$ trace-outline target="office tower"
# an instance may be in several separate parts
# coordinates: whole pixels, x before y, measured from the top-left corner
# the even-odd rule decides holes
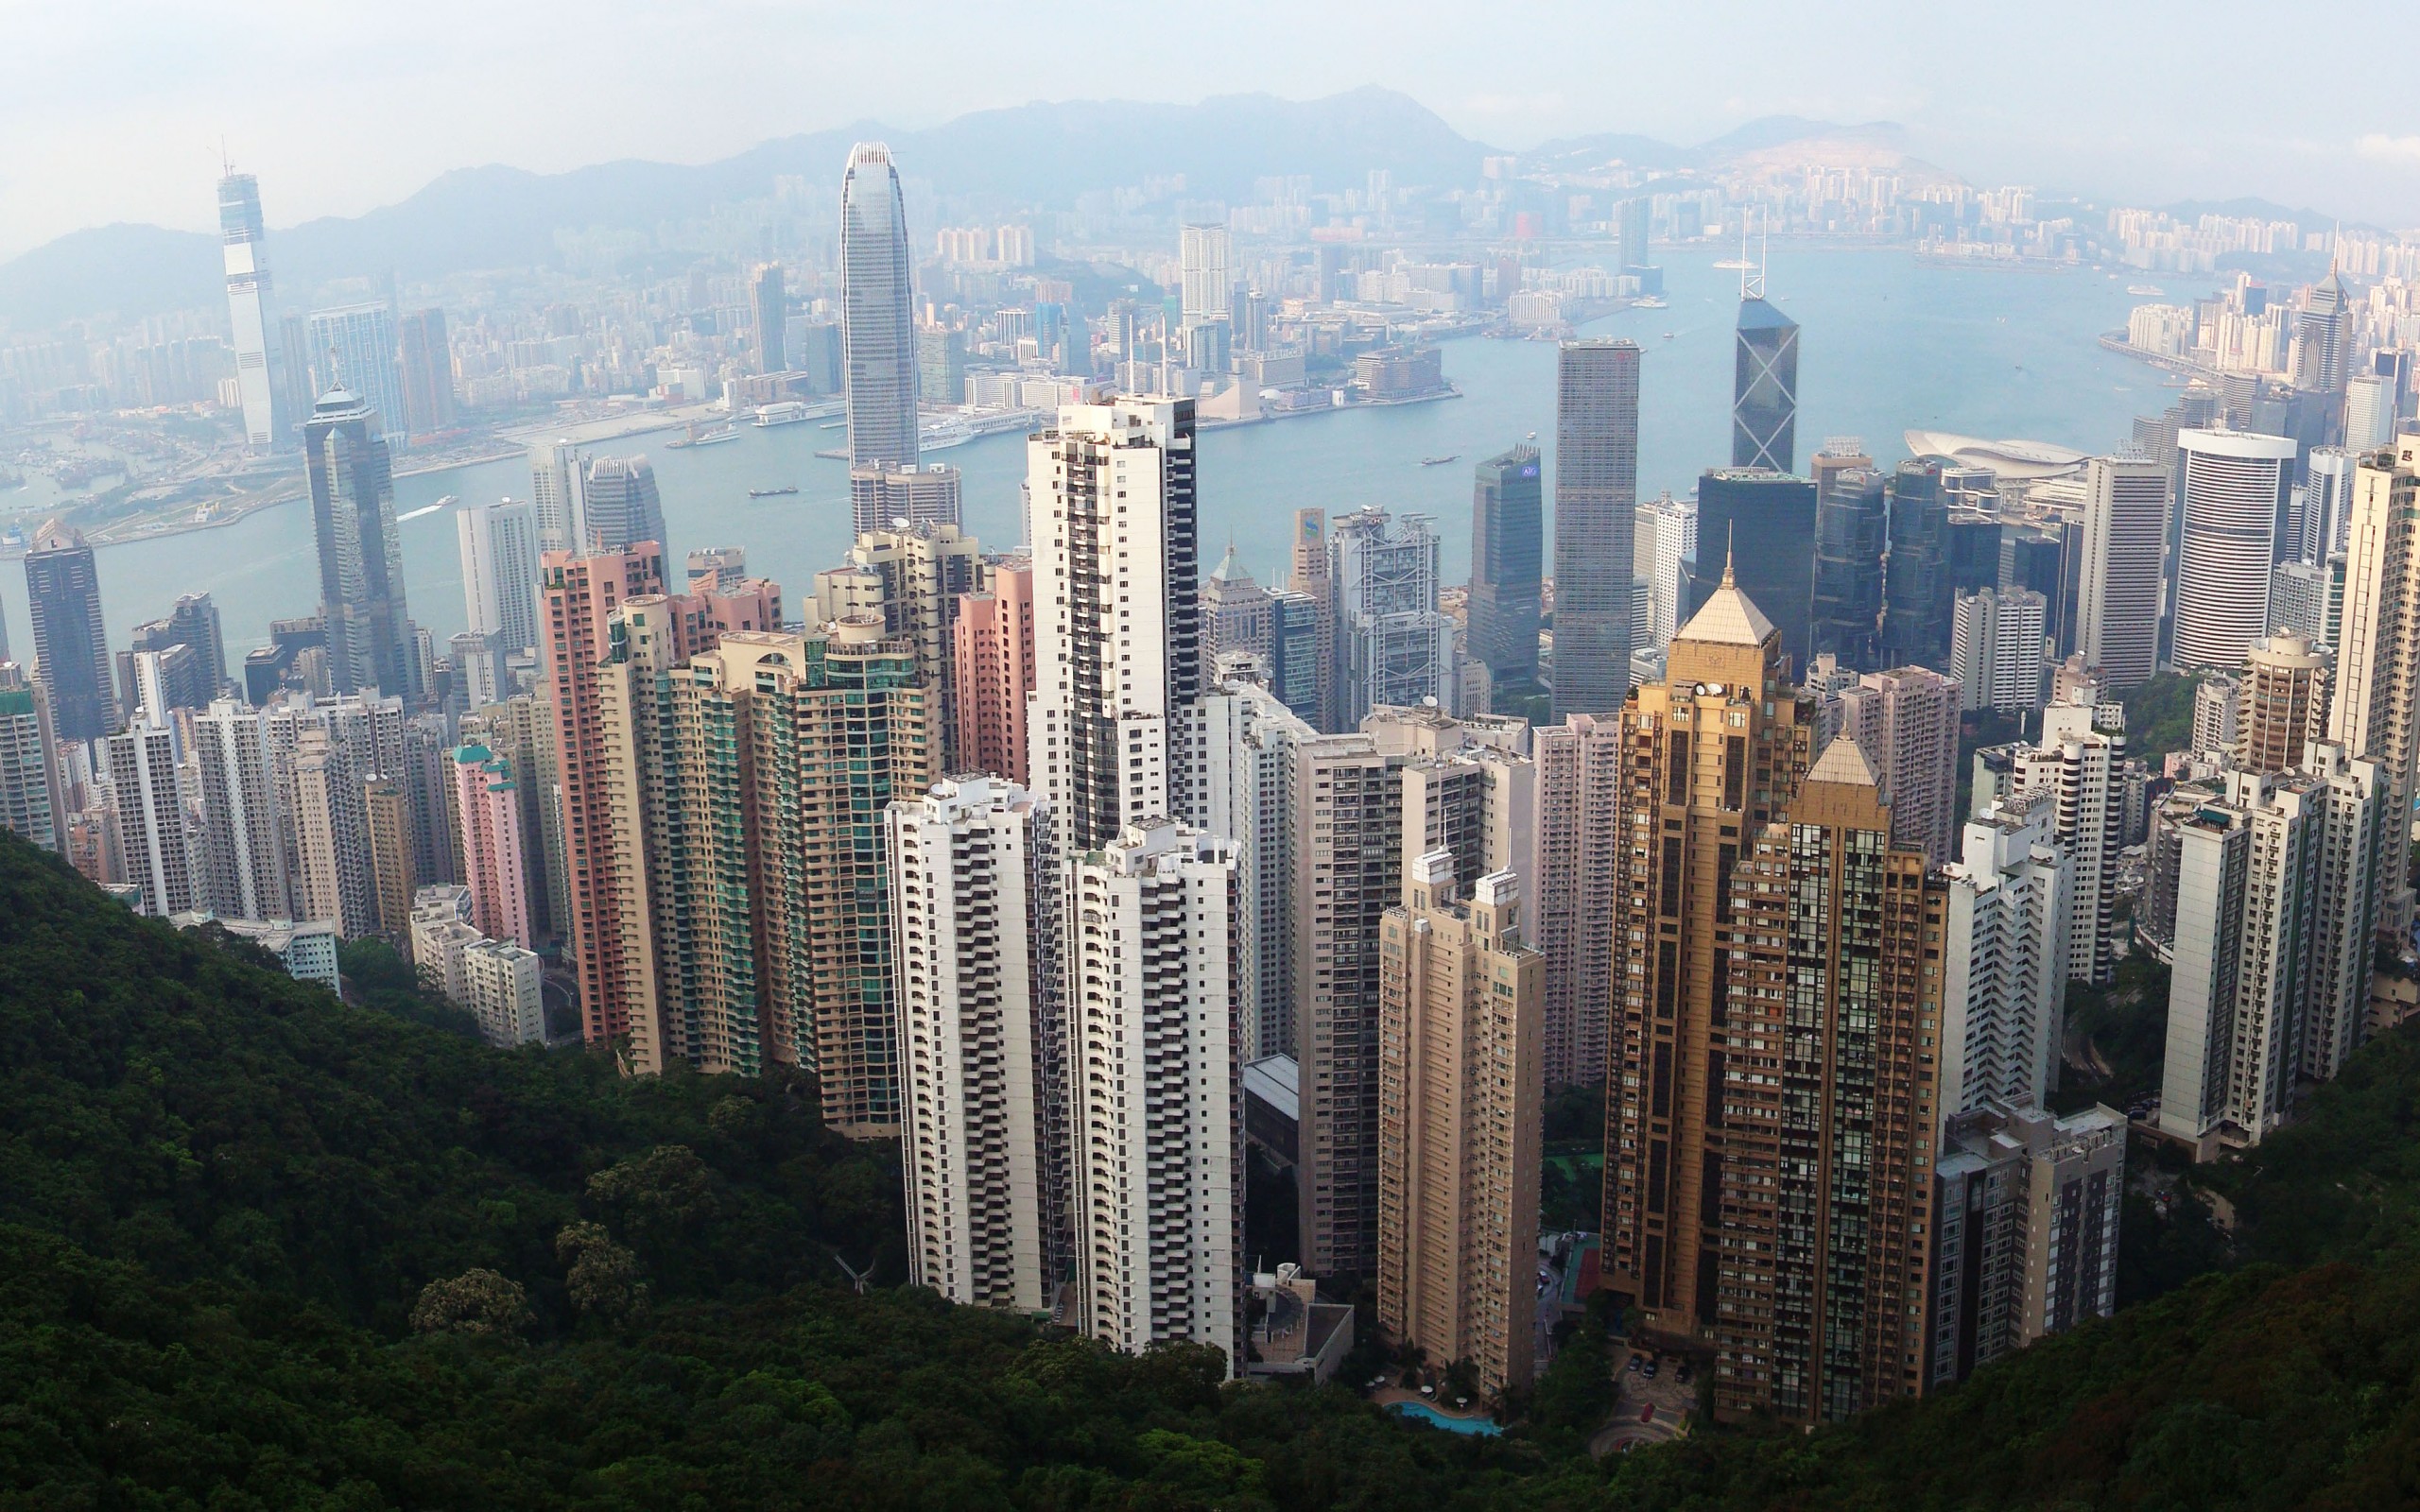
[[[912,266],[899,178],[887,146],[862,142],[852,149],[841,190],[839,246],[839,314],[850,458],[853,465],[914,466],[920,458],[912,317]]]
[[[960,596],[952,632],[951,693],[957,722],[956,766],[961,770],[1002,776],[1022,786],[1029,775],[1026,706],[1036,685],[1033,571],[1030,559],[1020,557],[989,565],[989,589]]]
[[[1308,598],[1317,616],[1317,653],[1313,664],[1317,713],[1304,715],[1319,730],[1333,730],[1340,724],[1336,712],[1334,601],[1325,510],[1314,508],[1296,509],[1287,590]],[[1300,666],[1288,664],[1288,681],[1298,684]]]
[[[523,849],[522,800],[510,764],[484,745],[473,743],[455,748],[449,755],[463,866],[463,883],[470,891],[471,921],[487,937],[527,946],[538,938],[529,905],[527,880],[529,871]]]
[[[2256,643],[2247,653],[2238,686],[2238,710],[2234,748],[2235,765],[2243,771],[2275,773],[2300,767],[2307,743],[2325,738],[2327,723],[2328,658],[2315,651],[2308,638],[2282,632]]]
[[[752,337],[757,371],[765,375],[786,371],[785,340],[786,325],[786,303],[783,266],[776,261],[758,265],[751,274]]]
[[[1640,350],[1627,339],[1593,338],[1561,343],[1558,355],[1553,575],[1555,581],[1553,719],[1574,713],[1604,713],[1618,710],[1629,683],[1635,524]]]
[[[1634,576],[1648,580],[1651,605],[1650,627],[1652,645],[1659,651],[1666,646],[1685,614],[1688,569],[1698,548],[1696,499],[1692,496],[1677,500],[1668,491],[1639,505],[1634,517]]]
[[[2045,1106],[2058,1087],[2072,916],[2073,868],[2056,835],[2056,794],[2037,788],[1984,804],[1963,828],[1962,852],[1942,868],[1946,886],[1938,1106],[1944,1117],[1978,1110],[1995,1099],[2017,1108]]]
[[[2179,552],[2173,611],[2173,662],[2179,670],[2229,669],[2239,663],[2247,648],[2269,630],[2267,593],[2287,512],[2297,443],[2290,438],[2227,430],[2186,430],[2178,436],[2183,463]]]
[[[188,646],[195,655],[189,670],[167,690],[171,707],[200,709],[216,697],[226,685],[225,654],[219,615],[209,593],[180,595],[169,616],[136,627],[129,651],[120,657],[120,686],[132,690],[132,656],[145,652],[164,652],[174,646]]]
[[[2122,455],[2095,457],[2085,465],[2086,502],[2079,579],[2076,646],[2087,666],[2099,669],[2106,688],[2120,692],[2147,681],[2158,666],[2159,628],[2164,598],[2170,485],[2170,464],[2159,457]]]
[[[507,941],[489,939],[474,942],[461,951],[461,968],[466,996],[462,1004],[476,1021],[483,1040],[493,1048],[505,1049],[544,1041],[543,964],[536,953]]]
[[[2415,794],[2415,718],[2420,718],[2420,437],[2405,435],[2392,453],[2379,452],[2360,460],[2354,474],[2328,730],[2331,742],[2382,767],[2392,812],[2409,813]],[[2388,868],[2380,875],[2379,928],[2399,939],[2408,931],[2413,907],[2402,868]]]
[[[2127,1131],[2124,1115],[2100,1106],[2062,1117],[2030,1107],[1998,1103],[1950,1118],[1934,1177],[1935,1235],[1927,1383],[1934,1389],[1955,1384],[1977,1368],[2045,1336],[2115,1312]]]
[[[2330,555],[2345,549],[2355,470],[2360,453],[2346,447],[2313,447],[2306,456],[2300,539],[2295,558],[2305,563],[2324,567]],[[2390,434],[2377,445],[2389,445],[2393,439],[2390,421]]]
[[[1698,491],[1698,552],[1691,574],[1690,612],[1706,603],[1724,576],[1730,576],[1781,631],[1783,650],[1793,670],[1804,670],[1811,662],[1817,503],[1815,485],[1809,480],[1768,470],[1710,470],[1701,476]]]
[[[1453,851],[1437,850],[1412,863],[1403,903],[1386,912],[1380,1000],[1378,1319],[1389,1337],[1438,1360],[1471,1364],[1482,1397],[1530,1385],[1535,1360],[1536,1255],[1543,1101],[1541,1026],[1544,962],[1524,940],[1519,880],[1508,870],[1482,875],[1462,901]]]
[[[1727,1047],[1708,1081],[1705,1142],[1720,1197],[1702,1210],[1712,1230],[1696,1262],[1720,1273],[1699,1282],[1701,1299],[1714,1302],[1716,1413],[1735,1418],[1769,1411],[1786,1421],[1841,1420],[1892,1399],[1922,1394],[1937,1091],[1932,1033],[1942,1008],[1940,976],[1923,974],[1944,927],[1945,894],[1919,853],[1889,846],[1890,815],[1862,754],[1843,736],[1808,769],[1783,814],[1757,827],[1733,883],[1737,949],[1728,974]]]
[[[927,794],[899,799],[886,814],[904,1060],[901,1115],[911,1283],[931,1287],[950,1301],[1040,1315],[1052,1308],[1068,1262],[1063,1014],[1055,940],[1031,929],[1042,895],[1061,885],[1057,859],[1047,850],[1051,827],[1030,793],[996,778],[974,777],[938,782]]]
[[[585,462],[570,441],[559,440],[533,444],[529,452],[532,483],[531,508],[539,551],[585,551],[587,536],[581,493],[585,476]]]
[[[2169,820],[2175,868],[2171,988],[2159,1122],[2163,1132],[2183,1142],[2249,1144],[2293,1118],[2297,1077],[2330,1078],[2358,1042],[2370,984],[2377,866],[2400,853],[2401,827],[2385,820],[2383,774],[2375,762],[2350,759],[2333,744],[2315,743],[2303,768],[2286,774],[2228,772],[2222,793]]]
[[[1810,644],[1813,655],[1830,654],[1846,669],[1861,672],[1878,668],[1884,593],[1884,560],[1889,523],[1886,477],[1869,467],[1825,467],[1826,456],[1819,452]]]
[[[1778,631],[1728,577],[1673,639],[1665,681],[1634,688],[1621,713],[1622,785],[1644,784],[1648,800],[1624,803],[1635,855],[1619,857],[1614,938],[1626,942],[1636,934],[1638,975],[1626,975],[1611,1009],[1602,1267],[1607,1284],[1633,1297],[1647,1325],[1678,1336],[1699,1335],[1716,1321],[1714,1235],[1724,1220],[1720,1144],[1710,1144],[1706,1089],[1720,1086],[1735,902],[1728,875],[1745,855],[1742,847],[1785,805],[1810,758],[1812,709],[1789,697]]]
[[[1534,687],[1537,682],[1543,556],[1543,490],[1538,450],[1532,446],[1517,446],[1476,467],[1471,568],[1465,640],[1468,655],[1487,665],[1494,685],[1506,690]]]
[[[1957,835],[1957,763],[1962,687],[1959,680],[1919,666],[1907,666],[1863,675],[1837,694],[1841,713],[1840,732],[1849,734],[1876,772],[1891,805],[1893,847],[1920,850],[1936,865],[1951,857]]]
[[[24,560],[29,616],[33,627],[36,679],[47,697],[59,740],[73,744],[96,740],[118,726],[117,705],[111,687],[110,669],[94,553],[78,529],[54,520],[40,527]]]
[[[368,868],[378,932],[399,944],[407,938],[408,919],[416,880],[413,866],[410,814],[401,783],[391,776],[372,774],[362,779],[362,810],[368,846]]]
[[[2353,316],[2350,297],[2339,274],[2332,266],[2327,278],[2308,290],[2302,309],[2296,314],[2292,350],[2293,382],[2297,388],[2333,394],[2345,387],[2350,355],[2347,339]]]
[[[379,434],[372,411],[351,393],[337,389],[322,396],[303,429],[331,685],[337,693],[350,695],[372,689],[407,698],[418,693],[412,674],[403,564],[395,523],[389,446]]]
[[[1953,596],[2000,585],[2001,530],[1997,519],[1970,509],[1953,507],[1946,522],[1945,556]]]
[[[1652,202],[1649,196],[1639,195],[1621,201],[1616,212],[1619,255],[1623,271],[1627,273],[1651,268],[1650,247]]]
[[[219,699],[193,720],[192,740],[197,764],[200,827],[197,850],[201,904],[223,919],[263,920],[292,916],[285,868],[276,769],[262,712],[236,700]]]
[[[366,407],[367,432],[391,449],[403,449],[408,441],[408,425],[397,361],[398,346],[393,309],[386,302],[372,302],[312,312],[309,318],[312,383],[322,405],[327,395],[340,390]]]
[[[40,686],[29,681],[15,662],[0,662],[0,826],[46,850],[62,850],[68,815],[47,696]]]
[[[1193,457],[1194,408],[1191,401],[1121,399],[1105,405],[1065,405],[1055,424],[1028,440],[1028,537],[1034,552],[1036,694],[1028,708],[1029,773],[1059,824],[1058,853],[1072,857],[1100,849],[1129,827],[1149,818],[1186,815],[1191,799],[1189,711],[1203,686],[1200,660],[1198,543]]]
[[[647,541],[668,550],[668,540],[659,490],[650,461],[644,455],[629,457],[601,456],[588,461],[581,486],[583,550],[603,553],[629,551]]]
[[[1989,709],[2005,715],[2023,716],[2037,709],[2042,703],[2047,605],[2042,595],[2028,590],[1995,591],[1989,588],[1956,599],[1949,672],[1962,689],[1962,706],[1968,711]]]
[[[164,648],[130,651],[121,657],[124,669],[122,681],[131,712],[148,710],[162,722],[167,722],[170,711],[206,708],[212,694],[206,686],[199,658],[191,646],[174,643]]]
[[[2272,571],[2270,584],[2270,619],[2273,631],[2294,634],[2314,644],[2325,644],[2330,581],[2323,569],[2301,561],[2279,562]]]
[[[1783,473],[1794,472],[1797,368],[1799,328],[1764,298],[1764,276],[1760,266],[1752,277],[1743,270],[1736,340],[1731,467],[1762,468]]]
[[[1889,541],[1880,654],[1888,665],[1945,666],[1955,605],[1947,564],[1948,507],[1942,489],[1942,469],[1937,459],[1911,458],[1897,465],[1886,485]]]
[[[2010,526],[2001,533],[1999,565],[1996,586],[2004,589],[2026,589],[2041,593],[2046,601],[2046,657],[2055,662],[2072,654],[2074,635],[2076,548],[2082,541],[2082,523],[2079,519],[2053,519],[2043,528]]]
[[[607,793],[597,672],[611,647],[610,618],[624,601],[663,592],[661,547],[649,546],[639,551],[590,555],[547,551],[541,560],[542,648],[553,715],[567,897],[557,904],[557,918],[567,924],[587,1041],[593,1046],[609,1044],[631,1033],[631,1005],[620,945],[624,894],[612,869],[613,819]]]
[[[200,906],[179,778],[174,731],[163,724],[139,720],[104,738],[102,764],[106,770],[121,840],[127,880],[140,890],[141,913],[162,919]]]
[[[1209,1345],[1241,1361],[1241,1147],[1231,942],[1236,846],[1169,820],[1129,826],[1073,858],[1073,903],[1085,927],[1066,931],[1073,1160],[1076,1315],[1085,1332],[1117,1349],[1136,1353],[1160,1341]]]
[[[880,530],[931,526],[959,527],[961,520],[960,477],[958,468],[941,464],[866,463],[852,467],[850,480],[853,530],[858,535]]]
[[[1559,725],[1540,726],[1531,735],[1537,794],[1536,875],[1528,927],[1543,960],[1542,1050],[1544,1083],[1550,1090],[1600,1081],[1605,1073],[1609,1017],[1613,998],[1614,937],[1619,863],[1616,850],[1622,747],[1619,718],[1573,714]]]
[[[403,412],[408,430],[417,437],[451,429],[457,418],[452,362],[443,312],[432,306],[403,317],[398,329],[399,362]]]
[[[1288,710],[1317,729],[1322,712],[1322,681],[1331,659],[1331,646],[1324,630],[1329,619],[1326,607],[1306,594],[1288,590],[1270,594],[1270,627],[1268,684]]]
[[[1205,829],[1238,841],[1236,900],[1234,922],[1238,966],[1235,995],[1239,1054],[1246,1060],[1294,1054],[1297,1041],[1292,1002],[1295,886],[1294,765],[1298,749],[1320,737],[1312,726],[1289,710],[1270,688],[1239,676],[1215,679],[1201,703],[1200,724],[1203,776],[1201,812]]]
[[[285,310],[277,314],[270,365],[272,411],[278,446],[299,438],[300,425],[310,412],[317,395],[312,384],[312,358],[307,317],[302,311]]]
[[[925,402],[941,406],[954,406],[965,404],[967,357],[965,334],[961,329],[921,323],[915,332],[917,374],[920,393]]]
[[[1266,670],[1271,657],[1272,594],[1262,589],[1238,560],[1232,542],[1218,566],[1203,582],[1201,592],[1202,662],[1206,675],[1214,675],[1221,661],[1230,656],[1251,656]]]
[[[493,505],[465,507],[456,514],[467,622],[472,634],[493,638],[493,644],[506,651],[534,651],[538,644],[537,590],[540,534],[534,507],[527,503],[506,500]]]
[[[2391,380],[2373,373],[2357,375],[2345,380],[2342,450],[2358,454],[2388,445],[2393,441],[2397,418],[2394,406],[2395,398]]]
[[[268,450],[278,441],[278,406],[268,354],[267,300],[272,285],[265,247],[265,227],[255,176],[233,172],[232,164],[217,184],[222,247],[230,321],[230,347],[233,352],[246,445],[255,452]]]
[[[1439,609],[1441,543],[1428,516],[1406,515],[1398,522],[1373,506],[1336,521],[1330,541],[1337,636],[1337,701],[1340,723],[1356,724],[1375,707],[1420,705],[1428,698],[1450,710],[1453,624]]]

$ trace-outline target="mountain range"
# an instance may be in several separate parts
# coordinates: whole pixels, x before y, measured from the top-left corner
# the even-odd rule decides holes
[[[925,130],[897,130],[871,121],[768,141],[728,159],[693,166],[626,159],[549,175],[496,164],[450,171],[403,201],[354,217],[325,217],[270,230],[268,252],[281,299],[308,302],[326,281],[393,273],[406,282],[554,263],[559,231],[648,233],[735,201],[769,196],[777,177],[798,176],[835,194],[850,145],[873,138],[890,144],[913,193],[996,198],[1003,214],[1020,204],[1071,205],[1077,196],[1182,173],[1186,198],[1244,202],[1258,178],[1306,174],[1321,190],[1361,186],[1373,170],[1386,170],[1397,185],[1469,185],[1496,148],[1464,136],[1411,96],[1370,86],[1319,100],[1290,101],[1265,94],[1219,95],[1189,106],[1111,101],[1042,103],[975,112]],[[214,305],[220,297],[216,236],[124,222],[75,232],[0,265],[0,330],[37,332],[72,319],[128,319]],[[1692,169],[1805,138],[1846,138],[1895,147],[1900,129],[1880,122],[1856,128],[1776,115],[1691,147],[1642,136],[1612,134],[1563,139],[1523,155],[1526,162],[1573,170],[1616,159],[1640,166]],[[279,186],[268,182],[263,198],[273,209]]]

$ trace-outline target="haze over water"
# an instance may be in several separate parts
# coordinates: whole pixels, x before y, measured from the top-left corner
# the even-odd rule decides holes
[[[1885,466],[1906,455],[1900,434],[1911,426],[2105,450],[2128,438],[2132,419],[2169,404],[2159,370],[2098,347],[2097,335],[2124,325],[2133,274],[2019,272],[1927,265],[1902,251],[1785,251],[1772,257],[1770,295],[1801,327],[1799,467],[1832,435],[1858,436]],[[1462,399],[1322,415],[1206,433],[1200,464],[1204,572],[1233,539],[1246,566],[1265,583],[1280,580],[1294,508],[1354,509],[1369,503],[1436,517],[1448,584],[1467,576],[1472,465],[1535,432],[1552,472],[1554,344],[1473,338],[1444,344],[1444,369]],[[595,450],[648,453],[662,487],[676,577],[682,553],[705,545],[744,545],[751,570],[780,582],[794,618],[820,570],[838,563],[848,548],[845,464],[811,455],[844,434],[814,422],[766,431],[744,425],[737,443],[667,452],[663,432]],[[300,502],[259,512],[232,526],[100,548],[97,560],[112,647],[123,648],[136,624],[164,613],[181,593],[211,591],[222,613],[232,672],[245,650],[267,642],[268,622],[317,610],[317,568],[307,506]],[[1711,267],[1712,254],[1667,254],[1667,310],[1631,310],[1591,326],[1587,334],[1633,336],[1644,347],[1639,490],[1685,492],[1704,467],[1727,464],[1737,273]],[[986,546],[1006,549],[1022,538],[1023,438],[1005,434],[932,455],[963,470],[966,525]],[[456,528],[449,509],[401,525],[410,612],[441,642],[464,627]],[[527,464],[512,459],[397,480],[396,511],[406,514],[450,493],[471,502],[528,493]],[[10,645],[31,654],[22,576],[12,567],[0,583]],[[2203,291],[2170,275],[2161,279],[2172,302]],[[788,485],[798,495],[750,501],[748,489]],[[1422,457],[1451,455],[1455,463],[1424,468]]]

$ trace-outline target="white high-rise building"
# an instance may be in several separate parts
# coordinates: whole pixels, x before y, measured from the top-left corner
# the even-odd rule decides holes
[[[45,692],[15,663],[0,658],[0,829],[7,829],[37,846],[55,850],[62,849],[69,816],[55,730]]]
[[[260,920],[294,917],[286,876],[276,765],[263,713],[239,700],[219,699],[192,723],[201,823],[198,850],[202,904],[223,919]]]
[[[276,405],[268,353],[267,299],[272,284],[265,249],[265,229],[256,178],[230,168],[218,184],[223,259],[237,388],[247,446],[255,451],[267,451],[278,442]]]
[[[1075,907],[1066,937],[1071,1000],[1077,1315],[1089,1334],[1129,1353],[1163,1341],[1219,1348],[1240,1369],[1242,1290],[1240,1078],[1233,1008],[1231,934],[1236,859],[1233,843],[1164,819],[1132,827],[1074,859]]]
[[[536,510],[530,503],[507,500],[493,505],[465,507],[456,515],[469,631],[491,638],[507,652],[534,650],[539,645],[538,580],[541,541]]]
[[[1230,229],[1222,223],[1184,224],[1180,231],[1181,314],[1184,326],[1229,321],[1234,277]]]
[[[1036,1314],[1050,1309],[1066,1260],[1067,1159],[1063,1034],[1053,901],[1061,881],[1048,817],[1032,795],[1004,779],[977,776],[942,782],[922,797],[894,801],[887,815],[902,1052],[902,1117],[911,1280],[959,1303]]]
[[[2184,466],[2171,659],[2179,670],[2227,669],[2239,664],[2246,650],[2271,629],[2268,600],[2271,572],[2287,518],[2291,475],[2299,448],[2293,438],[2228,430],[2184,430],[2178,437]]]
[[[2100,985],[2114,980],[2118,954],[2115,912],[2119,856],[2125,833],[2124,714],[2120,704],[2052,705],[2043,711],[2040,741],[2013,752],[2014,793],[2046,787],[2056,796],[2054,833],[2072,864],[2072,916],[2068,931],[2068,978]]]
[[[460,966],[465,993],[462,1004],[474,1016],[487,1043],[500,1049],[544,1040],[541,958],[532,951],[509,941],[481,939],[461,950]]]
[[[529,450],[532,489],[530,507],[539,552],[584,550],[587,537],[583,493],[587,463],[571,441],[560,439],[533,444]]]
[[[323,395],[338,390],[348,391],[373,410],[377,432],[391,451],[403,451],[408,440],[408,424],[403,399],[394,313],[389,304],[373,301],[311,312],[308,322],[314,392]]]
[[[105,736],[105,765],[119,823],[127,878],[141,889],[142,912],[162,919],[200,907],[178,769],[178,759],[173,730],[139,718],[120,731]]]
[[[2420,766],[2413,722],[2420,717],[2420,435],[2406,433],[2392,452],[2373,453],[2356,468],[2348,524],[2343,590],[2336,638],[2336,664],[2328,739],[2346,750],[2379,765],[2388,786],[2390,810],[2408,820]],[[2400,940],[2410,930],[2414,907],[2402,867],[2382,868],[2378,929]]]
[[[1986,589],[1956,599],[1949,671],[1962,687],[1962,707],[1969,712],[1989,708],[2003,714],[2029,714],[2042,702],[2047,600],[2035,591]]]
[[[2357,455],[2345,448],[2314,447],[2307,458],[2301,521],[2302,532],[2297,554],[2301,561],[2325,570],[2330,555],[2345,549]]]
[[[1072,856],[1098,848],[1128,827],[1150,818],[1187,817],[1193,796],[1189,725],[1201,688],[1197,523],[1193,482],[1194,406],[1190,400],[1121,399],[1108,404],[1064,406],[1056,424],[1028,441],[1028,537],[1033,550],[1036,689],[1028,712],[1029,771],[1059,829],[1059,854]]]
[[[2391,444],[2394,435],[2396,396],[2391,379],[2372,373],[2350,376],[2344,383],[2344,450],[2356,454]]]
[[[1200,704],[1202,792],[1198,810],[1210,833],[1233,837],[1238,844],[1236,929],[1239,962],[1236,1010],[1242,1054],[1247,1060],[1296,1053],[1291,996],[1295,823],[1291,799],[1296,751],[1322,737],[1264,686],[1240,677],[1222,679]]]
[[[2072,868],[2056,833],[2057,794],[2043,788],[2013,794],[1985,808],[1963,828],[1963,856],[1944,868],[1947,889],[1938,1108],[1944,1119],[1980,1108],[1996,1097],[2014,1107],[2045,1106],[2058,1084],[2072,910]]]
[[[1340,714],[1346,723],[1357,723],[1376,707],[1419,707],[1431,698],[1443,710],[1453,711],[1453,625],[1439,608],[1441,544],[1427,516],[1408,515],[1396,520],[1374,506],[1332,522],[1331,541]]]
[[[1637,574],[1647,580],[1650,598],[1648,608],[1651,644],[1659,649],[1668,645],[1680,622],[1685,590],[1684,563],[1695,560],[1697,545],[1696,500],[1692,496],[1676,500],[1668,490],[1637,506],[1634,546]]]
[[[2078,579],[2077,646],[2086,665],[2100,670],[2104,687],[2121,691],[2145,681],[2158,669],[2159,622],[2164,605],[2171,473],[2166,461],[2134,456],[2095,457],[2086,466],[2085,528]]]

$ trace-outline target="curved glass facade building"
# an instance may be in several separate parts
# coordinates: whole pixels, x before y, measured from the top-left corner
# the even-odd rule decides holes
[[[918,462],[917,388],[912,310],[912,269],[900,181],[888,146],[878,143],[862,143],[852,149],[842,186],[840,241],[840,321],[849,445],[853,466],[878,463],[908,468]]]

